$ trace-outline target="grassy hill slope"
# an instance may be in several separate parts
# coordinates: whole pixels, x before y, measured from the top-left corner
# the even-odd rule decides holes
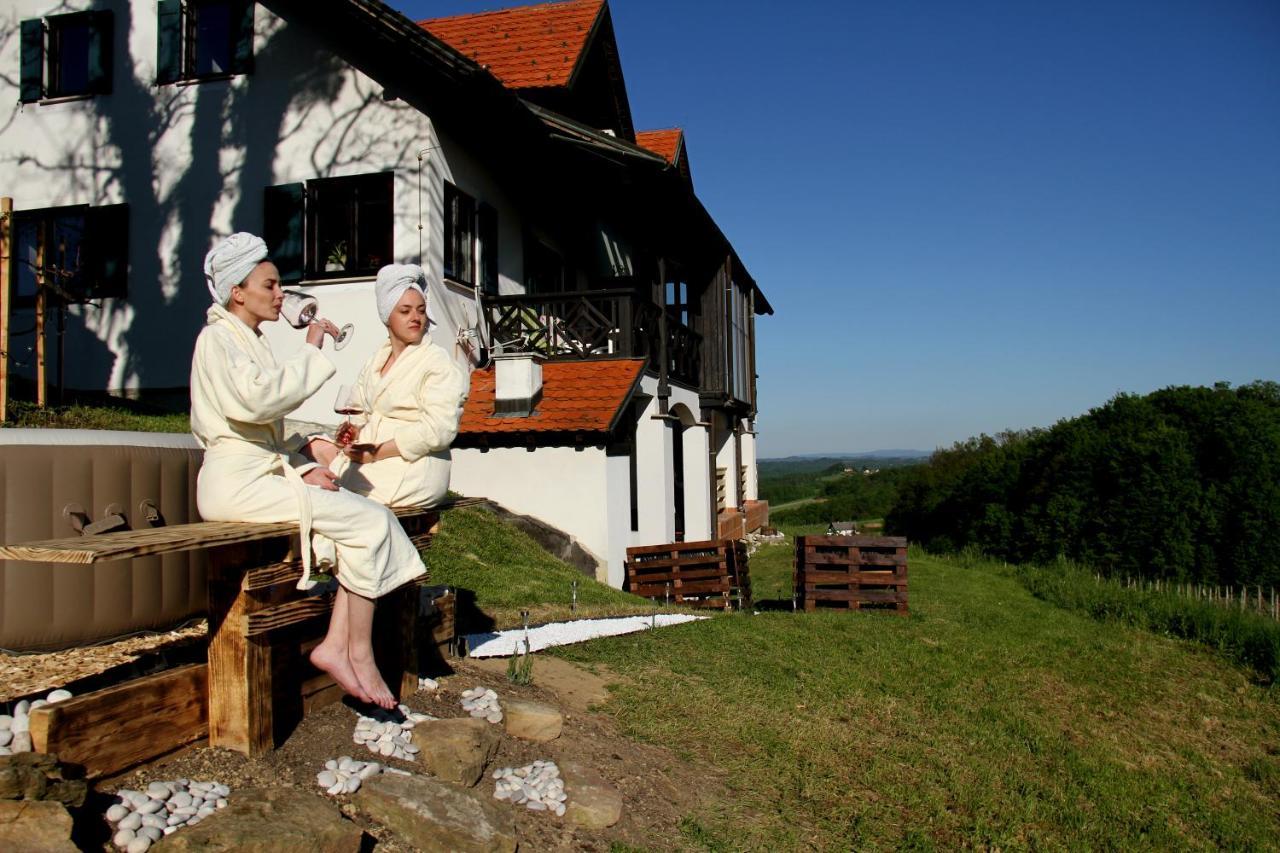
[[[425,554],[433,583],[453,586],[475,593],[475,605],[502,629],[521,625],[520,610],[528,610],[533,624],[563,619],[652,613],[653,605],[649,602],[595,581],[548,553],[530,537],[482,507],[451,510],[444,515],[440,531]],[[572,582],[577,580],[577,611],[571,611]]]
[[[603,663],[625,677],[607,708],[633,737],[667,744],[725,769],[738,798],[685,822],[690,842],[713,849],[833,849],[877,847],[1269,847],[1280,837],[1280,694],[1252,683],[1244,672],[1198,646],[1068,612],[1036,599],[998,566],[963,566],[913,554],[911,617],[830,613],[741,615],[564,649],[559,653],[576,661]],[[789,562],[784,544],[753,558],[753,586],[789,598]]]
[[[822,849],[998,847],[1275,848],[1280,828],[1280,689],[1261,687],[1249,674],[1202,646],[1068,611],[1033,597],[1003,565],[911,554],[911,616],[773,611],[738,615],[559,649],[556,654],[585,664],[602,663],[620,678],[605,709],[630,737],[665,745],[723,770],[734,796],[686,817],[681,827],[691,847],[710,849]],[[532,610],[535,620],[568,617],[569,581],[579,578],[580,615],[648,611],[651,604],[587,580],[483,509],[451,511],[428,557],[436,580],[475,590],[477,605],[503,625],[518,624],[520,608]],[[765,547],[751,559],[756,598],[781,607],[790,599],[790,543]]]

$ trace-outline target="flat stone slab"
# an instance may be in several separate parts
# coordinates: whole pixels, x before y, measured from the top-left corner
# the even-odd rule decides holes
[[[285,850],[297,850],[309,853],[359,853],[363,833],[361,828],[345,818],[333,804],[314,794],[285,788],[243,788],[235,790],[228,806],[194,826],[189,826],[164,838],[151,849],[160,853],[171,851],[233,851],[247,853],[274,853]]]
[[[88,785],[82,780],[69,780],[64,778],[61,765],[55,755],[29,752],[0,757],[0,800],[53,800],[70,807],[78,807],[84,804]]]
[[[430,773],[442,780],[470,787],[476,784],[484,773],[485,768],[496,753],[501,737],[494,725],[482,719],[468,717],[425,721],[416,725],[412,734],[412,742],[420,749],[419,758]]]
[[[503,701],[505,729],[508,734],[522,739],[540,743],[553,740],[560,736],[563,726],[563,717],[559,710],[547,704],[528,700],[509,698]]]
[[[72,818],[63,805],[57,802],[29,800],[20,801],[6,800],[0,802],[0,850],[30,853],[75,853],[79,849],[70,839],[72,828]]]
[[[587,767],[574,762],[562,762],[559,766],[565,782],[565,792],[568,796],[566,804],[566,818],[578,826],[590,829],[602,829],[613,825],[621,819],[623,804],[622,794],[599,774]]]
[[[425,776],[381,775],[366,781],[356,796],[356,802],[361,811],[393,832],[399,840],[411,848],[429,853],[513,853],[518,845],[514,818],[510,812],[482,793],[453,786]]]

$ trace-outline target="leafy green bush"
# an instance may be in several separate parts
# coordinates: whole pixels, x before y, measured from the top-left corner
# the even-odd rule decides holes
[[[1012,563],[1049,563],[1061,557],[1089,565],[1110,576],[1135,575],[1195,583],[1280,586],[1280,424],[1280,384],[1257,382],[1239,387],[1172,387],[1144,396],[1121,394],[1100,408],[1047,429],[976,437],[934,454],[928,464],[907,469],[886,522],[887,531],[905,536],[935,551],[953,551],[969,545]]]

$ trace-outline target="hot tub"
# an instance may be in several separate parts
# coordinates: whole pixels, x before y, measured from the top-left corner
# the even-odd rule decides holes
[[[190,434],[86,430],[0,429],[0,506],[3,522],[0,539],[7,544],[77,535],[74,508],[83,509],[80,521],[101,522],[111,509],[133,529],[198,521],[195,490],[202,452]],[[205,609],[205,557],[200,551],[143,557],[84,566],[0,560],[0,649],[11,651],[53,650],[105,640],[140,631],[167,629],[202,614]]]

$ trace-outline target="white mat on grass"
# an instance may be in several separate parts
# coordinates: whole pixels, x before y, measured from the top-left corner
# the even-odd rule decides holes
[[[655,625],[661,627],[709,618],[710,617],[684,614],[659,614],[655,617],[645,616],[577,620],[569,622],[557,622],[530,628],[528,634],[531,651],[538,651],[550,647],[571,644],[602,637],[622,635],[649,629]],[[524,629],[519,628],[500,632],[488,632],[465,635],[470,657],[506,657],[523,651]]]

